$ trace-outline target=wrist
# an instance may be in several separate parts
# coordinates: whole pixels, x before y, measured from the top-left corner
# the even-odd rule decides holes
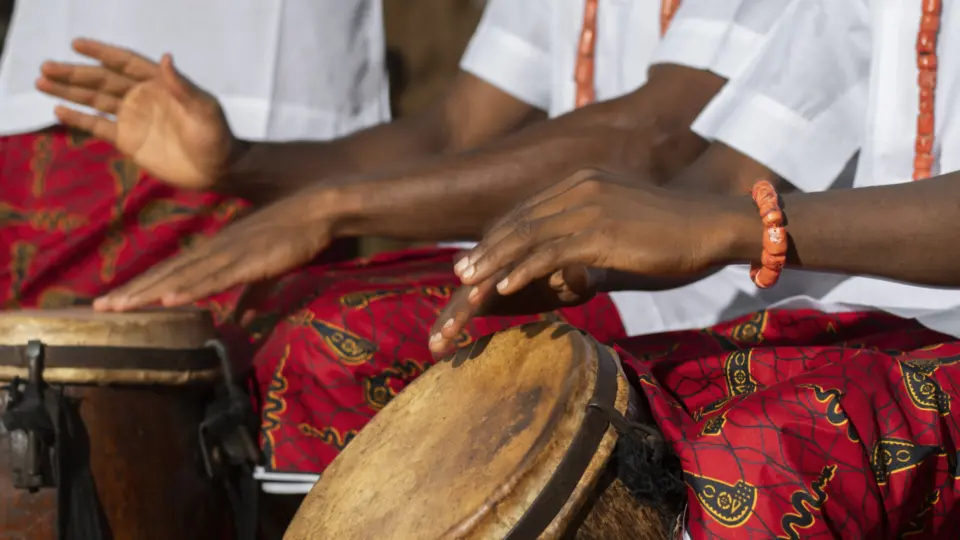
[[[364,217],[363,213],[364,207],[362,193],[351,185],[326,185],[313,188],[306,191],[302,196],[309,199],[310,220],[322,220],[328,222],[330,233],[333,238],[354,237],[365,234],[362,225]]]
[[[258,172],[259,168],[257,164],[257,144],[231,136],[225,164],[220,173],[214,181],[214,191],[234,195],[235,188],[248,178],[255,176]]]
[[[717,210],[710,226],[712,230],[707,233],[706,256],[710,266],[717,266],[748,263],[759,260],[763,249],[762,238],[764,229],[756,205],[749,195],[744,196],[728,196],[718,197]]]

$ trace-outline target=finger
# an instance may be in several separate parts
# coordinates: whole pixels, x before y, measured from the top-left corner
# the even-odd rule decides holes
[[[94,40],[83,38],[78,38],[73,41],[72,46],[74,50],[82,55],[98,60],[106,67],[138,82],[150,79],[156,76],[158,68],[156,63],[130,50]]]
[[[36,81],[36,87],[41,91],[50,95],[61,98],[76,104],[88,106],[107,114],[116,114],[120,103],[119,99],[111,95],[90,89],[61,84],[47,78],[43,77]]]
[[[242,284],[258,281],[260,276],[255,273],[239,259],[234,259],[229,262],[214,264],[207,264],[205,260],[179,273],[174,274],[156,284],[150,294],[159,294],[161,303],[165,306],[170,307],[182,306],[200,300]]]
[[[471,302],[470,297],[474,287],[460,287],[453,295],[437,319],[431,330],[428,347],[433,355],[438,358],[452,351],[455,347],[455,341],[471,318],[479,313],[480,308]]]
[[[160,77],[164,84],[175,98],[182,104],[189,107],[202,107],[207,106],[206,94],[179,72],[176,68],[171,54],[166,54],[161,58],[160,65]]]
[[[516,293],[536,280],[547,277],[561,271],[567,266],[583,265],[584,261],[590,259],[595,247],[590,245],[587,239],[587,235],[580,234],[551,241],[542,245],[517,263],[496,285],[496,291],[500,294],[506,296]],[[594,278],[585,272],[582,276],[575,276],[585,281],[580,286],[584,288],[590,285],[589,280]]]
[[[272,292],[281,278],[272,278],[255,282],[248,285],[239,295],[233,314],[233,320],[245,327],[251,321],[260,307],[266,300]]]
[[[470,255],[470,261],[476,261],[468,264],[460,275],[463,284],[476,284],[504,269],[512,267],[523,257],[539,249],[541,245],[568,236],[576,234],[584,223],[577,207],[532,221],[521,221],[497,243],[478,246],[476,252]]]
[[[212,262],[216,259],[210,255],[217,249],[217,243],[213,241],[208,241],[180,255],[155,266],[126,284],[97,299],[96,304],[108,310],[134,309],[125,306],[132,305],[138,306],[145,302],[159,301],[160,297],[155,295],[148,301],[149,291],[163,280],[174,274],[192,266],[204,259]]]
[[[100,66],[88,66],[48,61],[41,64],[41,73],[44,78],[56,83],[72,86],[97,90],[118,97],[123,97],[137,82],[125,76],[114,73]]]
[[[482,256],[489,246],[495,245],[513,233],[526,222],[552,215],[580,202],[569,197],[572,189],[583,180],[578,177],[572,177],[546,190],[542,191],[523,203],[510,213],[500,219],[492,226],[488,228],[481,242],[466,254],[458,257],[454,270],[459,277],[464,278],[463,274],[471,264],[475,264]]]
[[[113,144],[116,144],[117,132],[116,122],[101,116],[84,113],[62,106],[56,106],[54,112],[60,123],[73,128],[91,133],[95,137],[102,139]]]

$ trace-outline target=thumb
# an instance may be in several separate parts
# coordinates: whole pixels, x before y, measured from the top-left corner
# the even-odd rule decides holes
[[[189,80],[180,73],[175,66],[173,58],[171,54],[167,53],[161,58],[160,65],[160,79],[164,86],[172,95],[177,101],[186,107],[194,108],[203,103],[204,93]]]

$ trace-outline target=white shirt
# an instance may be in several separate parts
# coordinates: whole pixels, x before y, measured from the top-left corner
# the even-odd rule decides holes
[[[381,2],[377,0],[167,0],[157,2],[125,0],[30,0],[17,1],[0,66],[0,135],[24,133],[48,127],[56,122],[51,110],[57,102],[33,89],[42,62],[49,59],[76,62],[90,62],[71,51],[70,42],[74,37],[87,37],[126,47],[155,60],[168,51],[185,74],[221,100],[232,128],[243,138],[256,140],[325,139],[348,133],[390,119]]]
[[[650,63],[671,63],[709,70],[728,78],[748,64],[766,34],[783,12],[789,0],[684,0],[662,42],[659,27],[661,0],[600,0],[598,9],[595,84],[598,100],[607,100],[634,91],[645,83]],[[490,0],[477,30],[461,62],[461,67],[517,98],[557,116],[574,109],[576,88],[574,77],[578,42],[582,26],[585,0]],[[618,292],[611,295],[629,336],[705,326],[765,307],[768,300],[762,299],[744,271],[728,269],[690,286],[662,292]]]
[[[859,165],[853,183],[855,188],[911,181],[919,101],[915,45],[921,12],[920,2],[909,0],[799,0],[792,8],[789,23],[777,28],[749,67],[708,106],[694,126],[702,135],[722,141],[759,160],[804,190],[815,191],[829,187],[837,171],[859,148]],[[795,272],[784,272],[801,300],[828,311],[869,307],[883,310],[905,317],[915,317],[931,328],[960,337],[960,291],[916,286],[879,279]],[[938,48],[939,69],[935,108],[936,158],[935,174],[960,170],[960,153],[942,151],[960,145],[960,71],[950,68],[960,62],[960,35],[950,32],[954,28],[960,31],[960,6],[955,2],[943,2]]]

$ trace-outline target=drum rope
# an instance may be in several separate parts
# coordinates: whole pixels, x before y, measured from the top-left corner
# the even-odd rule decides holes
[[[682,512],[687,503],[686,486],[680,476],[681,466],[679,459],[672,451],[659,430],[654,426],[641,422],[628,420],[618,411],[610,407],[592,402],[587,407],[599,410],[612,427],[618,432],[619,436],[615,452],[617,459],[617,475],[638,502],[656,507],[666,507],[674,514]]]

